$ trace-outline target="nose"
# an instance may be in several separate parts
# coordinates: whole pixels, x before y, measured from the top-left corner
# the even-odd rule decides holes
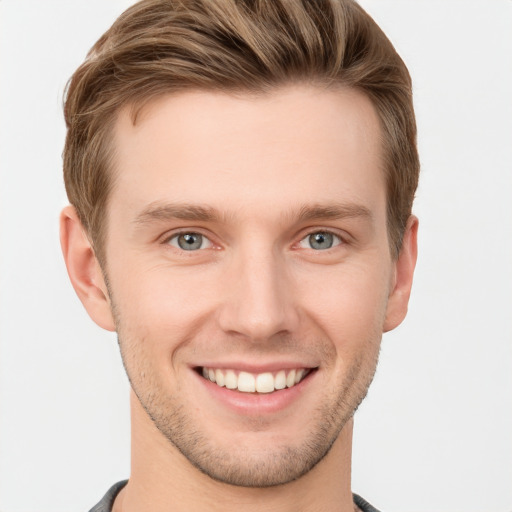
[[[251,255],[235,257],[225,275],[222,294],[223,298],[218,318],[220,327],[224,332],[241,336],[252,342],[259,342],[268,341],[275,336],[293,333],[297,327],[300,317],[295,303],[293,281],[284,261],[270,252],[259,251],[257,255],[253,250]]]

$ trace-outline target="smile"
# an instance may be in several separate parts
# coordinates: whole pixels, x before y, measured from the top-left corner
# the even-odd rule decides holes
[[[287,388],[293,387],[302,381],[311,371],[311,369],[302,368],[282,370],[275,372],[267,372],[255,374],[243,371],[238,371],[231,369],[219,369],[202,367],[201,373],[203,377],[220,386],[232,390],[236,390],[243,393],[270,393]]]

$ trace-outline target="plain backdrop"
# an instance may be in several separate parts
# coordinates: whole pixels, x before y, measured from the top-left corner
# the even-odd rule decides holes
[[[420,217],[420,252],[409,316],[400,328],[384,337],[380,365],[368,398],[356,414],[353,489],[385,512],[512,512],[512,1],[506,0],[365,0],[361,2],[389,36],[408,65],[414,80],[422,174],[414,212]],[[131,1],[125,0],[0,0],[0,393],[0,512],[69,512],[90,510],[112,483],[129,476],[129,430],[128,385],[122,369],[115,336],[96,327],[83,310],[68,281],[58,242],[58,213],[66,201],[61,174],[61,155],[65,133],[61,105],[65,83],[95,41]]]

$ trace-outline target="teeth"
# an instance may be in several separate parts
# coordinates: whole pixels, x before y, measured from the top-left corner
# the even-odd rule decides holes
[[[218,385],[222,387],[225,385],[225,381],[223,372],[221,370],[217,369],[216,371],[215,369],[215,381]]]
[[[284,370],[280,370],[277,374],[275,378],[274,385],[275,389],[278,390],[284,389],[286,386],[286,374]]]
[[[220,386],[229,389],[247,393],[270,393],[274,391],[292,387],[300,382],[310,371],[302,368],[289,370],[281,370],[276,373],[266,372],[254,375],[244,371],[237,372],[231,369],[225,370],[202,367],[202,373],[203,377]]]
[[[244,392],[255,392],[255,379],[253,375],[246,372],[240,372],[238,379],[238,390]]]
[[[296,374],[295,370],[291,370],[286,379],[286,385],[288,388],[293,386],[295,383],[295,376]]]
[[[274,391],[274,376],[270,373],[261,373],[256,378],[256,391],[260,393],[269,393]]]
[[[234,371],[232,370],[228,370],[225,374],[225,384],[226,388],[231,389],[237,389],[238,385],[238,379]]]

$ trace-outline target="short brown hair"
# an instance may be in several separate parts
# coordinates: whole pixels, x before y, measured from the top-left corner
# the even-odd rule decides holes
[[[158,96],[185,89],[262,92],[294,82],[305,82],[333,86],[346,86],[362,91],[372,102],[379,116],[383,137],[384,166],[387,183],[387,219],[391,253],[397,257],[405,227],[410,214],[419,174],[419,163],[416,145],[416,127],[412,101],[412,86],[407,68],[388,39],[367,13],[353,0],[142,0],[124,12],[91,49],[86,59],[69,80],[65,102],[65,117],[68,130],[64,152],[64,176],[67,193],[91,239],[100,263],[104,260],[104,244],[106,229],[105,213],[109,194],[114,182],[112,167],[112,134],[117,112],[125,105],[138,107]]]

